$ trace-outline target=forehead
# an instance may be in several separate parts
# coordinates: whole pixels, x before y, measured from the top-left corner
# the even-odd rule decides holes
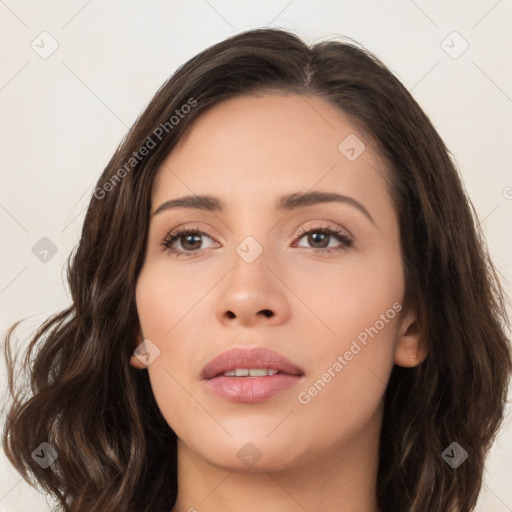
[[[360,199],[374,202],[379,195],[385,201],[384,180],[384,166],[366,138],[340,109],[318,97],[293,94],[266,94],[259,96],[242,96],[222,101],[199,116],[166,158],[155,179],[153,190],[153,203],[166,200],[171,195],[210,194],[214,195],[237,194],[241,201],[244,196],[254,199],[268,197],[292,191],[317,189],[326,190],[336,189],[341,192],[359,195]]]

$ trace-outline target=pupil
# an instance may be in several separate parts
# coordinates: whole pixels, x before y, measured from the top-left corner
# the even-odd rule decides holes
[[[188,244],[192,245],[191,249],[195,249],[197,247],[193,247],[194,242],[197,244],[197,242],[201,242],[200,237],[196,235],[185,235],[183,238],[185,239],[185,243],[182,242],[182,245],[185,249],[187,245]],[[191,239],[195,239],[195,242],[194,240],[191,242],[188,241]]]
[[[326,242],[328,237],[329,236],[321,233],[312,233],[311,235],[310,233],[310,238],[309,242],[312,243],[316,243],[319,241],[315,239],[319,236],[319,237],[323,237],[323,242]],[[328,245],[328,243],[324,243],[320,246],[323,247],[327,247]]]

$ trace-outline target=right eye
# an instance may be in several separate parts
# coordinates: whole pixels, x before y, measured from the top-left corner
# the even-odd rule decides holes
[[[205,237],[211,240],[213,239],[205,232],[196,228],[185,227],[183,228],[179,228],[170,232],[161,243],[161,247],[163,251],[168,251],[174,254],[178,257],[182,256],[189,257],[197,254],[208,248],[200,247],[202,243],[201,237]],[[176,245],[181,246],[181,248],[175,248]]]

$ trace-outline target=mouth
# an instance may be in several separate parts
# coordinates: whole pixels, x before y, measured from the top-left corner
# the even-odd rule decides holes
[[[209,362],[204,368],[201,377],[207,388],[215,395],[229,401],[248,404],[261,402],[266,400],[298,385],[304,379],[304,371],[285,357],[267,349],[259,348],[257,349],[233,349],[221,354]]]

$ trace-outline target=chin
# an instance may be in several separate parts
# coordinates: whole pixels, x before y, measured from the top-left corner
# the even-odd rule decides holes
[[[297,445],[293,447],[277,438],[275,440],[265,439],[266,434],[258,438],[247,436],[236,436],[232,439],[226,435],[222,440],[211,440],[205,447],[202,442],[193,448],[197,455],[205,462],[222,470],[249,473],[256,473],[280,471],[295,467],[302,454],[297,449]]]

